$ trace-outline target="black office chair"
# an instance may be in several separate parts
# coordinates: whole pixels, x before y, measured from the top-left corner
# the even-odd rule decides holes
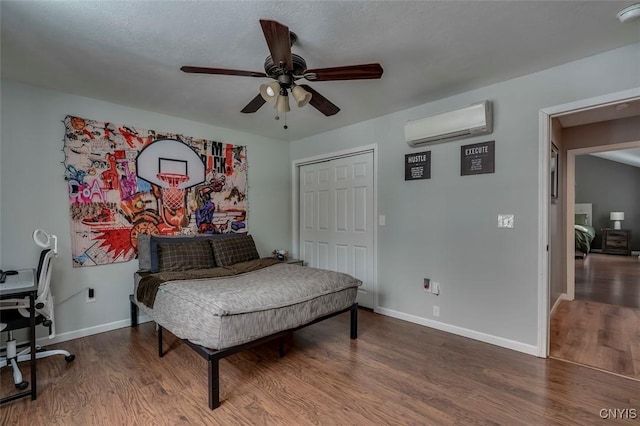
[[[15,386],[19,389],[26,389],[29,383],[24,381],[18,365],[19,362],[30,360],[30,346],[17,353],[16,342],[13,336],[13,331],[30,327],[29,298],[25,299],[9,299],[0,301],[0,330],[9,332],[6,344],[6,356],[0,358],[0,368],[11,365],[13,372]],[[49,328],[49,338],[55,337],[53,298],[50,292],[50,285],[52,266],[52,261],[55,255],[55,250],[47,249],[41,251],[36,277],[38,288],[35,304],[36,324],[41,324]],[[66,362],[72,362],[76,356],[64,350],[46,350],[37,346],[36,359],[57,355],[64,355]]]

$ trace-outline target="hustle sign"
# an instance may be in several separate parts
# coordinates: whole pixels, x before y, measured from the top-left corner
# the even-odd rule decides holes
[[[431,151],[417,153],[405,155],[405,181],[411,180],[430,179],[431,165]]]
[[[470,175],[495,173],[495,140],[481,143],[461,146],[461,176]]]

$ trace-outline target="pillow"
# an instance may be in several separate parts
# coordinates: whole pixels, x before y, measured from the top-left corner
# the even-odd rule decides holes
[[[582,225],[588,225],[588,214],[575,214],[575,224]]]
[[[590,231],[582,225],[577,224],[573,226],[575,227],[574,228],[582,232],[587,233]]]
[[[212,249],[208,241],[204,240],[186,242],[170,242],[158,244],[158,271],[184,271],[194,269],[200,269],[211,268],[215,266]]]
[[[158,245],[161,243],[169,243],[201,241],[208,241],[214,239],[234,238],[238,236],[238,234],[230,233],[228,234],[198,234],[193,236],[177,235],[157,235],[149,236],[148,240],[139,235],[138,238],[139,264],[139,269],[146,269],[142,266],[148,266],[148,270],[152,272],[159,272],[158,257]],[[146,261],[146,253],[144,259],[144,265],[142,262],[143,258],[142,253],[148,251],[149,262]],[[214,261],[214,267],[216,266]]]
[[[220,266],[229,266],[238,263],[252,260],[260,258],[255,245],[254,241],[251,235],[246,235],[244,236],[231,239],[225,239],[211,240],[215,261]]]

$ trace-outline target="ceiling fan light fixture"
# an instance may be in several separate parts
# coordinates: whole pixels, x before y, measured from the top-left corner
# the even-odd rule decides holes
[[[278,94],[280,90],[280,84],[275,81],[268,84],[262,84],[260,87],[260,94],[265,101],[271,103],[275,104],[278,97]]]
[[[286,94],[284,95],[280,94],[282,95],[277,96],[277,99],[275,107],[278,113],[282,113],[291,111],[290,110],[289,103],[289,98]]]
[[[312,97],[312,94],[307,91],[303,88],[295,84],[292,89],[292,93],[298,107],[301,108],[308,104]]]

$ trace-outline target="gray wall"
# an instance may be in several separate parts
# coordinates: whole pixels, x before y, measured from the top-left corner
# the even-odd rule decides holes
[[[538,344],[538,230],[539,110],[544,108],[640,86],[640,43],[522,77],[472,91],[291,143],[291,158],[295,160],[374,143],[378,145],[378,213],[386,216],[388,226],[378,227],[378,310],[402,314],[415,320],[433,320],[432,305],[440,305],[440,324],[486,336],[493,336],[523,345],[524,350]],[[495,129],[492,135],[412,149],[404,142],[404,126],[406,121],[461,107],[485,99],[494,101]],[[460,176],[460,145],[496,140],[496,173],[487,175]],[[405,153],[432,151],[432,171],[430,180],[404,182],[403,160]],[[497,229],[497,213],[515,213],[515,229]],[[423,276],[441,282],[441,293],[438,297],[422,290]]]
[[[621,222],[622,228],[632,230],[632,250],[640,250],[640,168],[589,155],[576,156],[575,165],[576,203],[593,203],[593,224],[597,233],[593,243],[593,248],[602,248],[602,228],[612,228],[613,224],[610,220],[610,211],[622,211],[625,215],[625,220]]]
[[[86,292],[56,307],[57,334],[72,333],[81,331],[92,333],[127,324],[129,313],[128,297],[133,287],[132,275],[137,268],[137,260],[118,264],[72,269],[69,208],[62,153],[64,129],[62,121],[68,114],[162,131],[180,133],[193,136],[246,145],[249,164],[248,190],[249,210],[249,231],[254,235],[260,254],[266,256],[275,248],[288,248],[291,242],[290,177],[289,148],[286,142],[135,109],[129,107],[14,83],[2,80],[0,153],[1,199],[0,243],[1,251],[0,267],[7,269],[37,266],[39,248],[32,242],[31,235],[34,229],[42,228],[59,236],[59,256],[55,261],[52,282],[53,295],[60,301],[87,285],[96,288],[96,303],[85,304]]]

